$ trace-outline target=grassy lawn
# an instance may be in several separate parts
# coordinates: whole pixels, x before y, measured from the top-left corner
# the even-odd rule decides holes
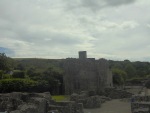
[[[52,98],[53,99],[58,102],[61,101],[68,100],[69,98],[69,96],[63,95],[56,95],[52,96]]]

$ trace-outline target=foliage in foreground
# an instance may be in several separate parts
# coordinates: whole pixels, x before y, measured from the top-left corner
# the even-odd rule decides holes
[[[8,57],[7,57],[5,53],[0,53],[0,70],[2,70],[7,71],[12,69],[14,65],[14,60]]]
[[[127,78],[127,73],[124,71],[120,69],[114,68],[116,69],[112,69],[113,79],[113,83],[117,85],[123,85],[125,82]]]
[[[0,80],[0,93],[16,92],[41,92],[48,91],[50,86],[49,86],[47,82],[43,81],[35,81],[28,79],[21,79],[18,78],[14,79],[4,79]]]
[[[33,81],[34,80],[22,79],[4,79],[0,80],[0,92],[4,93],[7,92],[18,91],[16,92],[23,91],[28,91],[37,85],[37,82]]]

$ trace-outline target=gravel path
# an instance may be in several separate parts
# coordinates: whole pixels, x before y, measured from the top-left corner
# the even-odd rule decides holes
[[[95,109],[84,109],[84,113],[131,113],[131,111],[130,102],[120,101],[119,99],[115,99],[110,101],[103,103],[105,104],[102,104],[101,108]]]

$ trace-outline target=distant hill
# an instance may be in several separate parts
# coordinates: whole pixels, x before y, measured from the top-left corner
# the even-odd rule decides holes
[[[48,59],[34,58],[14,58],[14,59],[17,63],[17,65],[21,65],[26,69],[32,68],[36,68],[40,71],[44,70],[50,67],[60,68],[61,66],[62,59]]]
[[[128,60],[120,61],[116,61],[110,60],[108,61],[111,69],[118,68],[116,69],[120,69],[126,72],[129,78],[139,77],[143,77],[150,76],[150,62],[139,62],[141,61],[132,62]],[[15,62],[16,60],[18,65],[20,64],[27,69],[31,68],[32,67],[36,68],[40,71],[44,70],[50,67],[54,67],[60,69],[58,68],[62,68],[62,63],[63,59],[50,59],[34,58],[14,58]]]

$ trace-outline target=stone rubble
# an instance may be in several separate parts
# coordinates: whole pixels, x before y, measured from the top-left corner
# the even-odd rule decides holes
[[[124,91],[120,91],[120,90],[117,91],[113,89],[109,90],[106,90],[106,96],[99,96],[93,91],[88,91],[90,92],[84,91],[83,91],[78,94],[75,93],[71,95],[70,100],[71,101],[58,102],[54,101],[51,96],[49,92],[41,93],[25,93],[17,92],[2,94],[0,94],[0,112],[4,112],[6,111],[9,113],[84,113],[83,110],[83,108],[98,108],[102,106],[100,105],[106,101],[112,100],[110,99],[113,98],[120,98],[132,96],[130,94]],[[148,97],[143,98],[146,100],[147,99],[149,100],[150,98]],[[139,100],[138,98],[137,100]]]
[[[98,108],[102,106],[100,105],[106,101],[111,100],[110,98],[103,96],[99,96],[94,93],[91,95],[91,92],[86,92],[79,94],[73,93],[70,98],[70,101],[75,101],[77,103],[82,103],[84,108]]]
[[[124,90],[121,90],[113,88],[106,88],[105,90],[105,94],[103,94],[107,97],[110,97],[112,99],[118,99],[127,98],[131,98],[133,94]]]
[[[134,96],[136,95],[132,96],[131,101],[131,109],[132,113],[150,113],[150,96]]]
[[[73,101],[63,102],[55,102],[54,99],[53,101],[49,92],[43,93],[27,93],[13,92],[15,93],[0,94],[0,112],[4,112],[7,111],[9,113],[83,113],[83,104],[81,103],[77,103]]]

